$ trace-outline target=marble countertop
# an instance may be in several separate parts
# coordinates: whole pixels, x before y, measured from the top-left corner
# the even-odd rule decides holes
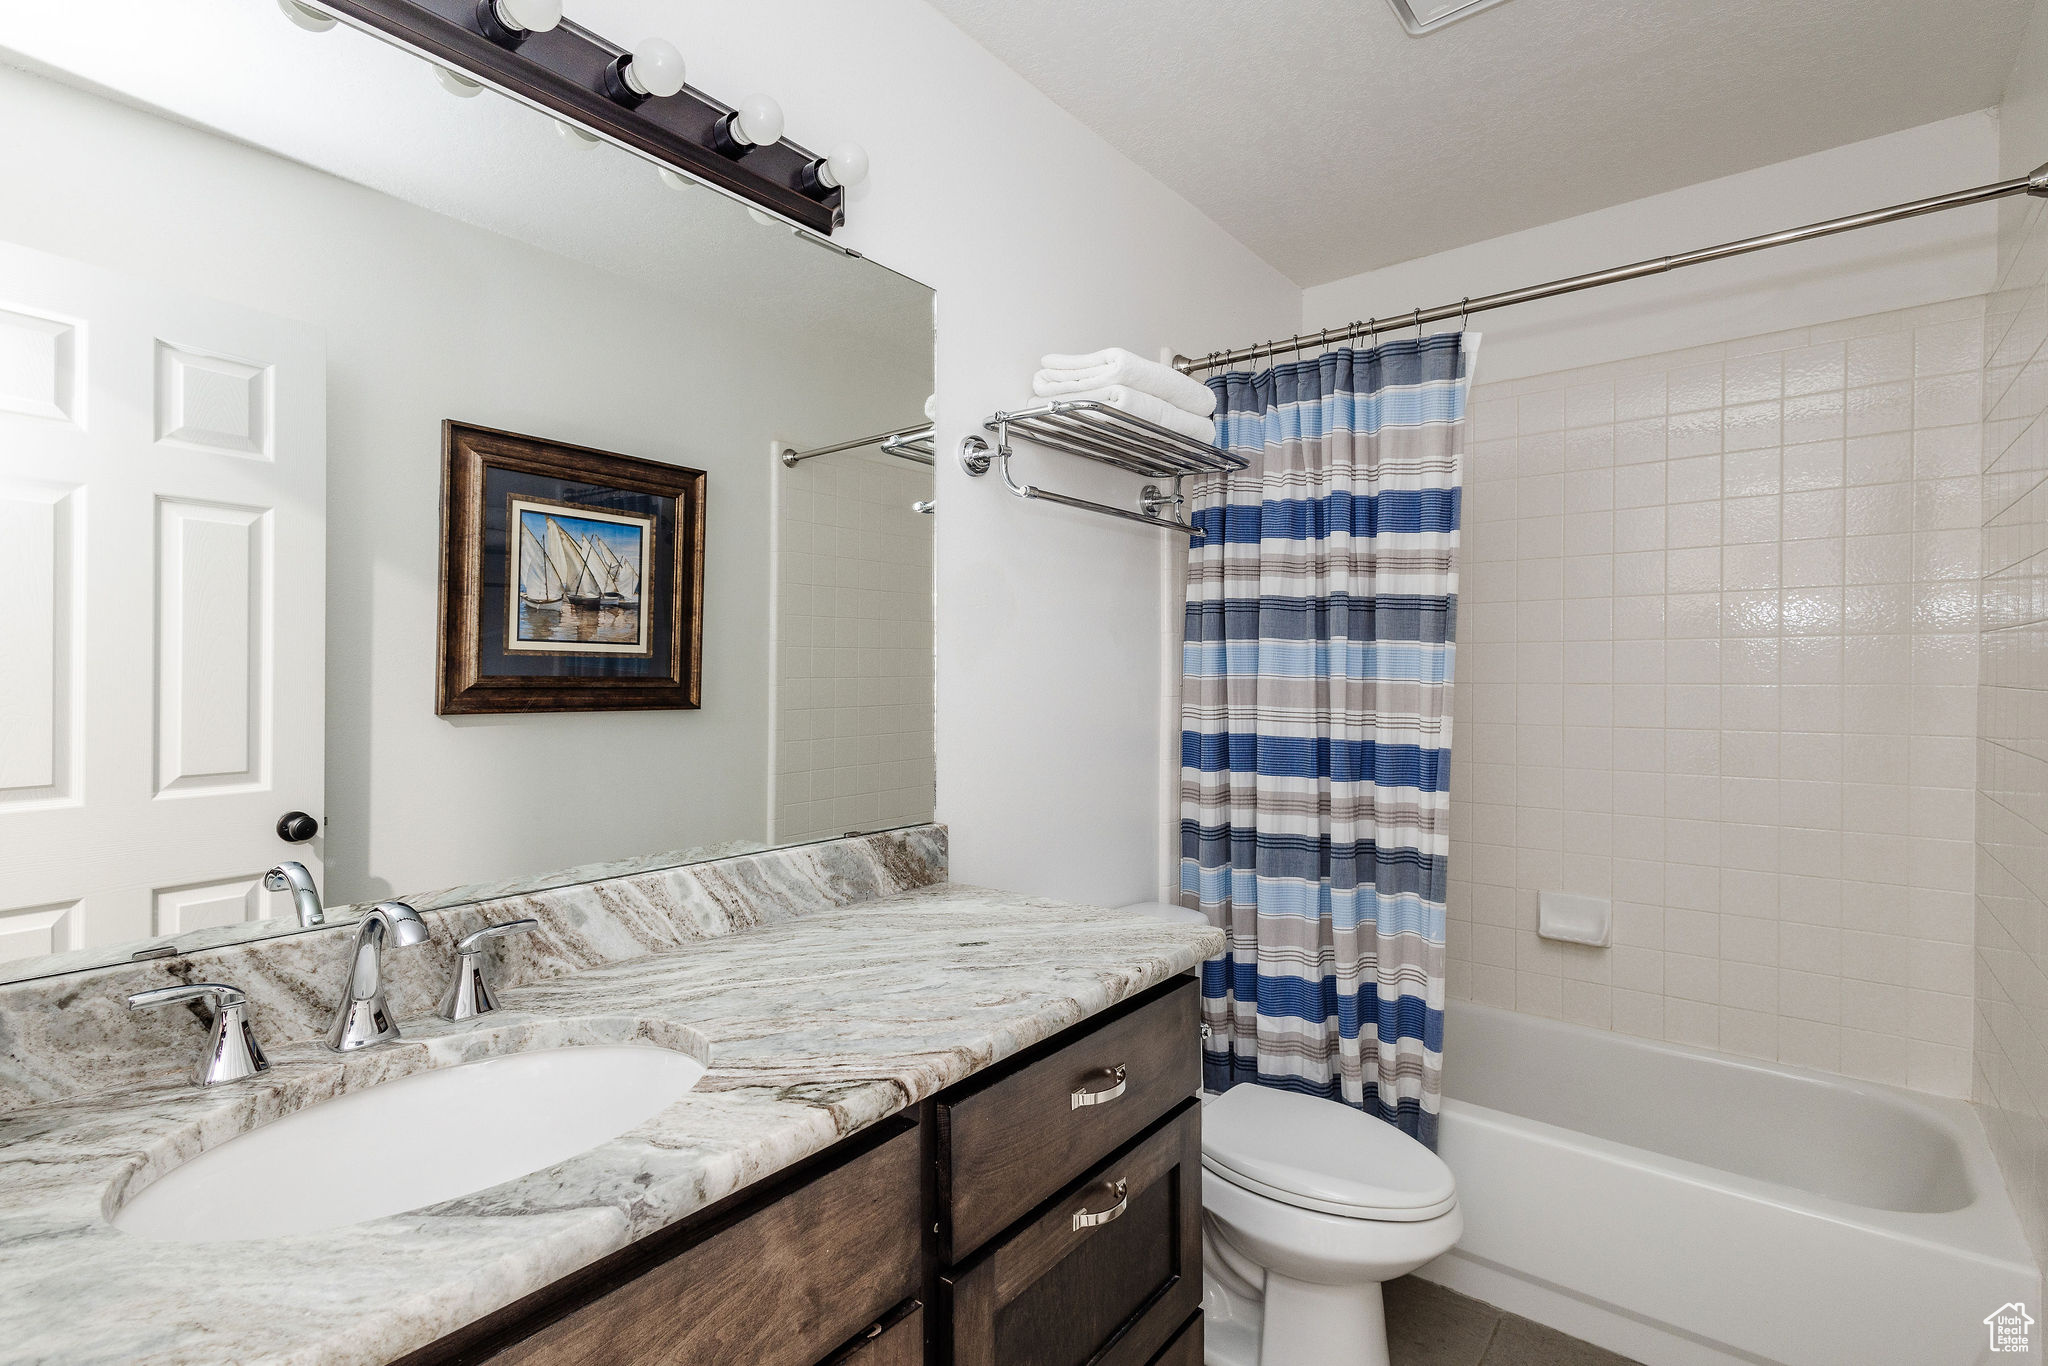
[[[210,1090],[162,1085],[39,1105],[0,1116],[0,1363],[369,1366],[409,1352],[1196,964],[1223,947],[1219,930],[949,884],[836,909],[502,992],[502,1010],[470,1025],[407,1019],[404,1041],[341,1059],[310,1043],[272,1049],[273,1069],[258,1080]],[[105,1221],[124,1196],[194,1154],[280,1114],[381,1080],[524,1048],[631,1040],[697,1051],[710,1069],[692,1093],[626,1135],[545,1170],[439,1206],[317,1234],[196,1247],[129,1237]]]

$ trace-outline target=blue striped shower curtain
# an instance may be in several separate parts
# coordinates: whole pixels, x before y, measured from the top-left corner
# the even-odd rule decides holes
[[[1226,929],[1228,948],[1204,967],[1205,1084],[1218,1090],[1249,1081],[1347,1101],[1434,1146],[1441,1095],[1450,708],[1466,405],[1477,334],[1410,339],[1217,378],[1219,442],[1252,461],[1244,473],[1208,477],[1195,488],[1193,520],[1206,534],[1189,555],[1183,674],[1181,899]]]

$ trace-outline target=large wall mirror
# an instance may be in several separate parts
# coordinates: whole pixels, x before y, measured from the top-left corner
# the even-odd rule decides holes
[[[932,292],[491,91],[462,92],[420,60],[347,27],[316,33],[291,24],[275,0],[17,6],[0,25],[0,448],[0,981],[300,930],[300,900],[264,884],[273,865],[303,863],[334,922],[386,896],[436,905],[933,818],[932,468],[915,448],[863,446],[785,466],[775,444],[810,450],[918,425],[932,389]],[[536,668],[573,680],[664,657],[670,537],[702,533],[683,585],[702,589],[696,707],[442,713],[444,466],[453,424],[551,452],[594,453],[702,473],[694,514],[589,464],[485,488],[483,523],[498,539],[475,588],[487,629],[526,631]]]

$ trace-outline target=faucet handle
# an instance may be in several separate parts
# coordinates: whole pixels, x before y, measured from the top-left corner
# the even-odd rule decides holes
[[[129,1009],[135,1010],[205,999],[213,1003],[214,1015],[207,1046],[193,1070],[192,1083],[199,1086],[211,1086],[243,1079],[269,1069],[269,1064],[247,1020],[247,998],[243,992],[231,986],[211,982],[163,987],[134,994],[126,998]]]
[[[457,956],[452,978],[437,1007],[437,1012],[444,1020],[459,1021],[474,1018],[498,1009],[490,993],[484,951],[492,939],[539,928],[538,919],[526,918],[483,928],[463,938],[456,944]]]
[[[247,996],[238,989],[222,984],[199,983],[163,987],[134,994],[126,998],[130,1009],[140,1009],[204,999],[208,1000],[218,1009],[246,1006]]]
[[[487,926],[462,938],[455,946],[458,954],[471,955],[478,953],[492,939],[517,933],[528,932],[540,927],[540,921],[531,917]]]

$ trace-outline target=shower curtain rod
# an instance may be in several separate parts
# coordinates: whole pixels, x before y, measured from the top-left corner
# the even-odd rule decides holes
[[[1966,207],[2024,193],[2048,198],[2048,163],[2027,176],[1669,256],[1660,257],[1449,304],[1323,330],[1195,358],[1176,356],[1173,365],[1184,373],[1195,374],[1293,352],[1324,348],[1397,328],[1423,325],[1484,311],[1575,292],[1769,248],[1955,208]]]

